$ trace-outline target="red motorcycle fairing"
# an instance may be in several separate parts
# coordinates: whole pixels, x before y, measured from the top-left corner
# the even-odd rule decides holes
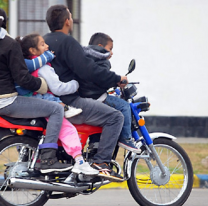
[[[43,131],[44,133],[45,128],[41,127],[31,126],[20,125],[11,123],[3,118],[1,116],[0,119],[0,126],[1,128],[16,129],[24,129],[28,130]]]
[[[77,129],[81,144],[82,145],[82,149],[84,149],[84,147],[86,144],[88,137],[93,134],[102,133],[102,128],[100,127],[83,124],[79,124],[81,125],[74,124],[75,128]],[[60,146],[62,145],[60,141],[58,139],[58,145]]]
[[[86,142],[89,136],[93,134],[101,133],[102,132],[102,128],[100,127],[83,124],[79,125],[74,125],[76,128],[78,132],[79,137],[82,145],[82,150],[86,144]],[[7,117],[8,121],[2,117],[0,117],[0,128],[15,129],[33,130],[34,131],[42,131],[45,135],[45,128],[41,127],[34,126],[20,125],[19,126],[18,121],[15,122],[16,124],[9,122],[9,117]],[[63,145],[61,143],[58,139],[58,145],[61,146]],[[14,118],[10,118],[13,120],[14,120]]]

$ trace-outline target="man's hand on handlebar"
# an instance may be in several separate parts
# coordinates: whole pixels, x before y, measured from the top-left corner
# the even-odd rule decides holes
[[[121,76],[121,79],[119,83],[117,83],[119,87],[124,88],[128,83],[128,81],[127,76]]]

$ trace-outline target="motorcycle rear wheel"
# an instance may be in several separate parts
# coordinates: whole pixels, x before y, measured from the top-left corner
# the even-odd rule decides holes
[[[183,205],[189,196],[191,192],[193,183],[193,171],[191,163],[189,158],[185,151],[181,148],[178,144],[171,140],[163,138],[158,138],[153,141],[154,146],[162,162],[166,169],[170,171],[170,179],[162,185],[158,184],[163,181],[158,174],[158,167],[156,161],[151,160],[151,164],[156,170],[155,174],[151,173],[144,159],[135,159],[133,163],[132,162],[131,178],[127,181],[130,192],[137,203],[143,206],[179,206]],[[153,177],[156,177],[154,182]]]
[[[46,203],[48,199],[47,195],[45,191],[37,190],[26,189],[10,188],[7,184],[9,177],[14,176],[20,171],[22,167],[24,168],[25,166],[18,166],[17,162],[19,157],[19,152],[22,147],[25,146],[27,153],[24,158],[23,162],[29,162],[31,159],[36,148],[38,144],[37,140],[30,138],[26,136],[12,136],[4,139],[0,142],[0,201],[3,205],[8,206],[14,206],[18,205],[25,206],[41,206]],[[12,166],[14,168],[16,164],[16,169],[11,170]]]

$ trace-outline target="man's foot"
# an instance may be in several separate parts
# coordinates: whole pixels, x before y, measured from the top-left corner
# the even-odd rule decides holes
[[[82,164],[76,163],[75,164],[72,170],[72,172],[80,174],[78,173],[81,173],[87,175],[98,175],[99,173],[99,171],[95,169],[94,169],[90,166],[88,162],[83,162]]]
[[[41,162],[40,169],[41,173],[59,172],[68,171],[68,170],[72,169],[73,166],[70,164],[65,164],[61,163],[56,159],[58,158],[54,158],[54,159],[41,160]]]
[[[140,154],[141,153],[141,149],[136,147],[134,144],[135,143],[131,140],[133,139],[126,140],[128,139],[119,139],[118,141],[118,145],[123,148],[127,150],[131,151],[135,153],[139,153]]]
[[[81,113],[82,111],[82,109],[80,108],[76,108],[69,106],[68,105],[68,110],[67,110],[64,112],[65,116],[65,118],[69,118],[77,115]]]
[[[73,166],[70,164],[64,164],[59,162],[56,156],[56,149],[48,148],[44,148],[46,149],[41,149],[41,153],[40,168],[39,168],[41,172],[42,173],[59,172],[66,171],[72,169]]]
[[[98,170],[99,171],[99,175],[97,176],[104,177],[106,179],[107,179],[113,182],[121,182],[123,181],[123,177],[118,174],[112,170],[108,164],[107,163],[103,163],[99,164],[94,163],[93,162],[92,167]]]

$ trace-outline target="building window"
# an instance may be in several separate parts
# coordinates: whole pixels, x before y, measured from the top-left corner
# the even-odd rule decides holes
[[[47,9],[51,6],[55,4],[62,4],[67,5],[72,14],[73,20],[74,20],[74,24],[72,36],[77,40],[80,41],[80,16],[81,0],[54,0],[52,5],[50,0],[26,0],[28,1],[23,0],[19,0],[18,3],[18,35],[23,36],[24,36],[30,33],[36,32],[40,34],[40,35],[44,35],[49,32],[49,30],[47,24],[45,20]]]
[[[80,30],[81,16],[81,0],[67,0],[68,7],[70,11],[72,14],[73,21],[74,23],[72,35],[79,43],[80,41],[80,35],[81,37],[80,32],[81,34]]]
[[[40,33],[38,34],[42,35],[46,34],[49,30],[47,25],[45,21],[46,12],[49,6],[48,0],[35,0],[37,1],[30,0],[24,1],[26,0],[19,0],[18,3],[18,35],[23,36],[24,36],[30,33],[35,32]]]

